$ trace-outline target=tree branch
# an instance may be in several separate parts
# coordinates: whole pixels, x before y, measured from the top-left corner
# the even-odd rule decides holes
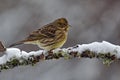
[[[109,65],[113,62],[119,60],[120,60],[120,46],[114,45],[110,43],[103,41],[103,42],[99,43],[101,42],[94,42],[89,44],[77,45],[73,47],[66,48],[53,50],[54,51],[49,51],[47,52],[43,50],[35,51],[37,52],[33,51],[28,53],[24,51],[20,51],[19,49],[15,48],[7,48],[6,51],[2,52],[5,54],[0,58],[1,61],[4,60],[2,61],[4,62],[0,62],[0,70],[9,69],[13,68],[17,66],[26,65],[32,65],[32,66],[37,63],[44,60],[58,59],[63,58],[67,59],[76,58],[91,58],[89,59],[95,58],[99,59],[103,61],[103,64]]]

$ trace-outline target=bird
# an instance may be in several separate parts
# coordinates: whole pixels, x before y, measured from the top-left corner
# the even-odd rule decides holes
[[[53,50],[59,48],[61,48],[65,43],[67,39],[68,35],[68,33],[70,25],[69,26],[68,22],[66,18],[59,18],[50,23],[46,25],[45,25],[29,34],[29,36],[22,40],[17,42],[10,45],[9,47],[11,47],[22,44],[30,44],[37,45],[38,47],[47,51]]]

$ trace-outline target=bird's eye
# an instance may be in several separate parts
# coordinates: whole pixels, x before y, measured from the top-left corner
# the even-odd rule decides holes
[[[65,28],[66,24],[62,23],[58,23],[58,26],[61,28]]]

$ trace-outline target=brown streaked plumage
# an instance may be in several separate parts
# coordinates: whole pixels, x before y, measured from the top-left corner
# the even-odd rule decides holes
[[[41,48],[47,50],[47,51],[55,49],[64,46],[62,45],[66,42],[67,38],[68,31],[69,27],[69,25],[66,19],[64,18],[60,18],[56,20],[51,23],[48,24],[35,31],[34,31],[24,40],[18,42],[11,45],[10,46],[10,47],[22,44],[33,44],[37,45]]]

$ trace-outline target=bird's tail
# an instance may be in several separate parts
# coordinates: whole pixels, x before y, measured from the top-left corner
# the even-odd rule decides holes
[[[21,41],[14,43],[8,46],[11,47],[18,45],[24,44],[25,40]]]

